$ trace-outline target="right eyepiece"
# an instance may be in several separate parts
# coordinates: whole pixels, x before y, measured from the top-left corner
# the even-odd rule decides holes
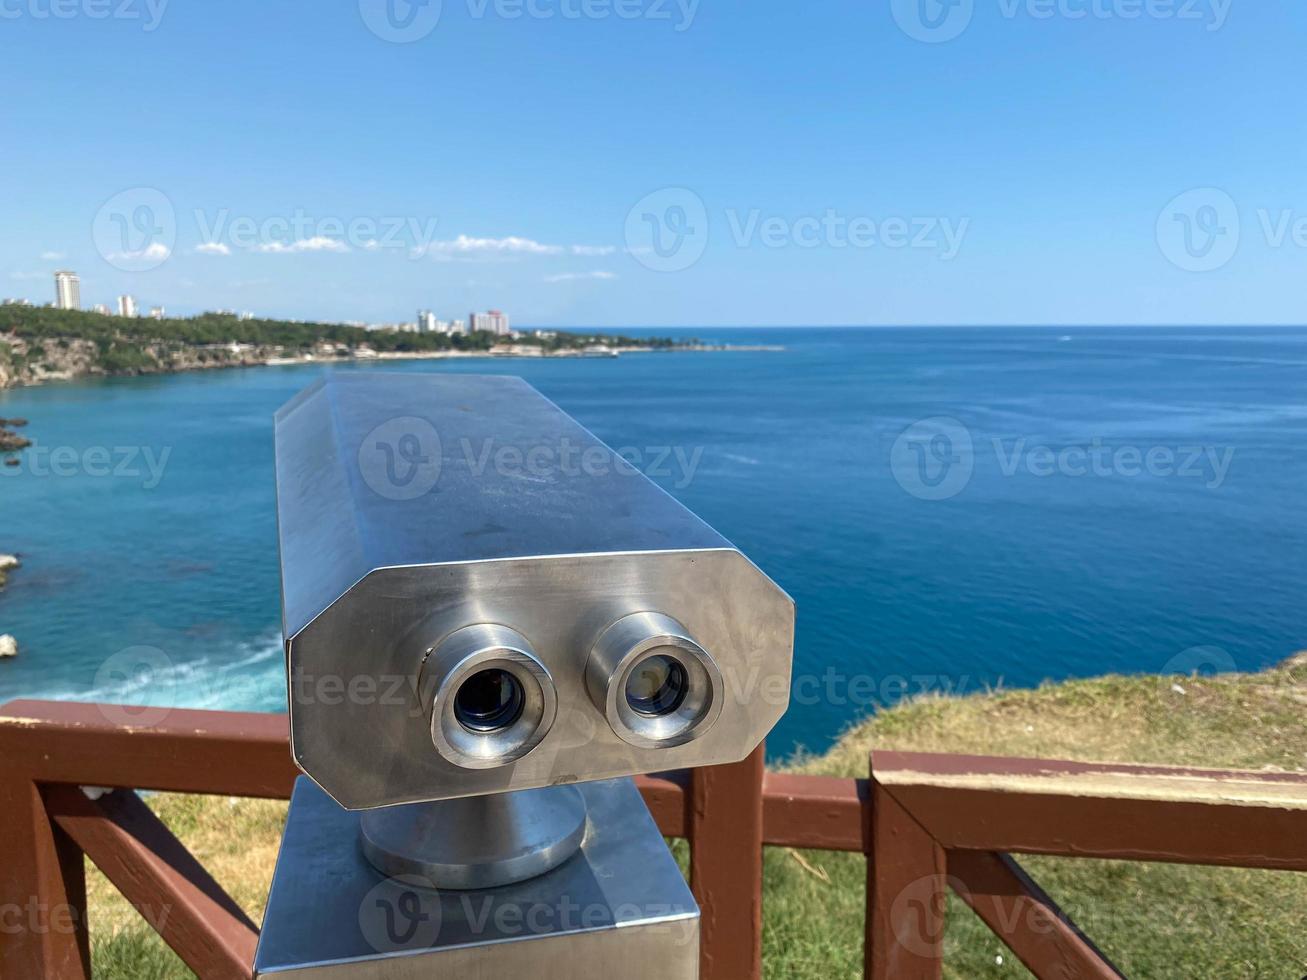
[[[657,612],[639,612],[616,621],[602,633],[591,652],[586,669],[587,688],[594,703],[603,712],[614,732],[629,744],[644,748],[664,748],[684,744],[706,733],[721,712],[725,691],[720,671],[709,653],[692,638],[681,622]]]

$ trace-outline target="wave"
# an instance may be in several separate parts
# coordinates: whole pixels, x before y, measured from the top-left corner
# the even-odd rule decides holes
[[[282,645],[279,633],[270,633],[237,644],[228,654],[177,662],[158,648],[145,646],[131,647],[114,654],[99,667],[89,688],[25,691],[23,697],[151,707],[168,707],[248,711],[284,711],[286,694]]]

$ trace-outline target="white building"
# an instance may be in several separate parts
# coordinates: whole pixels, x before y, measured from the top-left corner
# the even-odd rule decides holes
[[[138,309],[136,299],[130,295],[120,295],[117,300],[118,315],[121,317],[134,318],[138,316]]]
[[[437,319],[431,311],[419,311],[417,315],[417,332],[422,333],[433,333],[437,332]]]
[[[76,273],[69,271],[55,271],[55,278],[56,296],[55,307],[60,309],[73,310],[80,309],[80,280]]]
[[[470,325],[472,332],[485,331],[496,335],[505,336],[510,334],[509,318],[499,310],[492,310],[482,313],[473,312],[470,316]]]
[[[150,308],[150,317],[160,321],[166,317],[166,311],[164,307],[160,306]]]
[[[452,335],[464,335],[468,332],[466,322],[459,319],[454,319],[449,325],[449,333]]]

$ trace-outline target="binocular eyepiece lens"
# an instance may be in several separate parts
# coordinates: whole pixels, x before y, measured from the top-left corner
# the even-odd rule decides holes
[[[431,738],[436,752],[448,762],[465,769],[490,769],[510,765],[531,752],[549,733],[557,714],[557,695],[552,676],[536,656],[526,638],[514,630],[498,624],[477,624],[454,631],[428,652],[421,668],[420,697],[429,714]]]
[[[689,683],[688,674],[684,665],[674,658],[666,655],[656,655],[647,658],[635,666],[627,680],[625,695],[630,708],[645,717],[659,717],[675,713],[685,700]]]
[[[478,672],[464,682],[455,694],[454,711],[457,721],[467,730],[477,733],[488,733],[505,730],[513,726],[521,716],[525,702],[525,693],[520,682],[508,671],[500,669],[489,669]]]
[[[708,652],[694,640],[684,625],[666,614],[648,611],[630,614],[611,623],[596,639],[586,666],[586,686],[593,704],[603,713],[613,732],[623,741],[643,749],[663,749],[683,745],[707,733],[721,713],[725,698],[725,686],[719,669]]]

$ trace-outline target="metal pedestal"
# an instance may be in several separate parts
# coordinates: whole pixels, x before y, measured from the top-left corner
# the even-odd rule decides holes
[[[365,811],[359,823],[362,851],[375,868],[390,877],[411,876],[429,881],[435,887],[461,890],[500,887],[542,875],[568,860],[581,847],[587,827],[587,810],[583,795],[573,786],[566,786]]]
[[[305,777],[296,783],[255,962],[255,978],[406,980],[449,976],[472,980],[493,980],[520,975],[535,980],[575,980],[579,976],[619,976],[627,980],[691,980],[698,977],[699,909],[631,779],[586,783],[570,789],[585,804],[584,837],[573,853],[550,871],[512,884],[456,890],[438,885],[422,868],[444,878],[450,870],[428,860],[439,840],[406,835],[406,829],[431,827],[430,822],[392,810],[364,816],[343,809]],[[517,831],[554,841],[553,860],[560,858],[570,810],[567,794],[540,797],[542,820],[530,821],[532,792],[476,806],[500,816]],[[363,840],[384,840],[383,854],[404,854],[404,841],[417,842],[418,862],[404,865],[411,872],[389,877],[374,868]],[[450,811],[451,827],[466,819],[469,811]],[[486,863],[503,875],[502,851]],[[455,848],[459,854],[477,850],[465,842]]]

